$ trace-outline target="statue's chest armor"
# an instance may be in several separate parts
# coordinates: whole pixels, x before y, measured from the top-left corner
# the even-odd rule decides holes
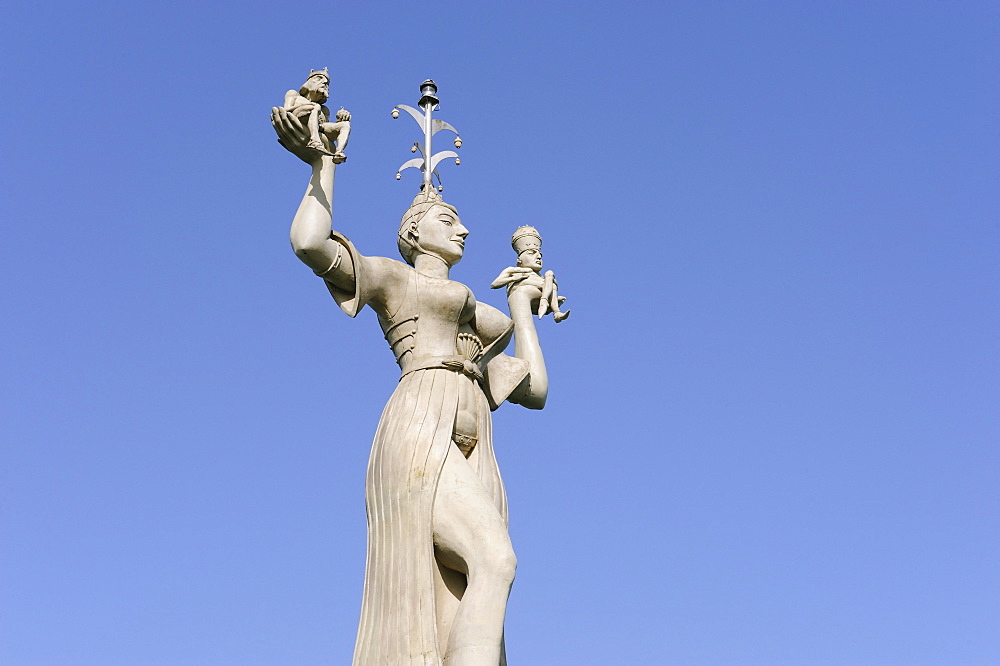
[[[416,292],[420,317],[425,319],[428,325],[454,327],[469,322],[475,314],[475,299],[470,289],[461,283],[445,279],[432,278],[415,273]]]
[[[459,331],[472,333],[469,324],[475,315],[476,303],[473,293],[464,284],[446,279],[425,276],[413,271],[401,303],[393,315],[378,317],[387,341],[402,368],[412,358],[456,354]]]

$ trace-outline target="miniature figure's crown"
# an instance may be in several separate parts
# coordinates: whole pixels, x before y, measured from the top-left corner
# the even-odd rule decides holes
[[[309,78],[316,76],[323,76],[329,83],[330,79],[327,66],[320,70],[310,70]]]
[[[511,244],[516,253],[519,254],[529,249],[540,249],[542,244],[542,239],[537,229],[532,226],[526,225],[517,228],[511,239]]]

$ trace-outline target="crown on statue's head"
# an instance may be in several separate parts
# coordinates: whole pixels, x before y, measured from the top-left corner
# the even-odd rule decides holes
[[[516,253],[519,255],[526,250],[533,249],[539,250],[542,245],[542,239],[537,229],[532,226],[526,225],[517,228],[511,239],[511,244]]]
[[[325,78],[329,84],[330,78],[327,67],[325,67],[321,70],[310,70],[310,75],[306,79],[311,78],[319,76]]]

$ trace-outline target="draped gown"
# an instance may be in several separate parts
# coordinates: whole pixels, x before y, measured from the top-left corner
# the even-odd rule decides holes
[[[368,523],[368,550],[361,616],[353,661],[355,666],[440,666],[444,649],[440,635],[460,601],[448,588],[433,554],[432,511],[437,484],[449,447],[456,446],[452,437],[463,381],[472,384],[479,437],[468,459],[506,525],[508,504],[493,449],[490,415],[529,374],[526,361],[502,354],[512,336],[513,322],[494,307],[476,301],[468,287],[455,281],[422,275],[401,261],[361,256],[347,239],[335,231],[331,236],[350,253],[355,271],[355,291],[343,291],[327,280],[326,284],[341,309],[352,318],[366,305],[375,310],[386,339],[401,369],[401,379],[381,415],[373,443],[366,477],[366,504]],[[385,271],[376,269],[375,262],[399,264],[392,270],[406,273],[406,287],[401,303],[392,313],[375,295],[381,291],[376,281]]]

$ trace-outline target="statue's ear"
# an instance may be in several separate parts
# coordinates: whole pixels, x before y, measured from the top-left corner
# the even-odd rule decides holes
[[[409,224],[409,234],[415,239],[419,237],[418,230],[418,224],[416,220],[412,220]]]

